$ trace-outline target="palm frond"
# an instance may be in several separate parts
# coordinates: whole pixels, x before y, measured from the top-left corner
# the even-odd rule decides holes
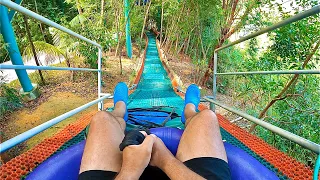
[[[72,27],[76,27],[82,25],[80,24],[84,24],[86,20],[87,20],[85,16],[81,14],[78,14],[77,16],[72,19],[69,23]]]
[[[53,38],[52,41],[53,39],[53,44],[58,47],[59,45],[60,47],[61,35],[62,31],[60,31],[54,28],[50,27],[49,26],[49,31]]]
[[[53,39],[53,44],[60,49],[63,49],[64,51],[69,53],[75,51],[79,43],[78,39],[71,36],[70,35],[59,30],[54,28],[49,28],[50,34],[52,35]]]
[[[46,56],[46,65],[57,60],[58,59],[62,56],[66,59],[64,51],[57,47],[53,45],[47,43],[43,41],[36,41],[32,43],[35,45],[35,50],[37,54],[45,54]],[[25,49],[23,53],[24,57],[24,61],[27,61],[33,58],[33,54],[32,50],[31,45],[28,45]]]

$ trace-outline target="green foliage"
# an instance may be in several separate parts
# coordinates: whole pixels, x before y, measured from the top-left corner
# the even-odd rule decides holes
[[[8,44],[4,43],[3,37],[1,35],[0,38],[0,63],[7,61],[5,60],[8,59],[7,45]]]
[[[0,88],[0,117],[2,117],[5,113],[14,111],[14,110],[23,106],[19,95],[17,91],[13,88],[9,87],[4,83],[5,79],[1,74],[0,77],[0,81],[1,79]]]
[[[77,11],[69,5],[62,0],[44,1],[35,0],[33,1],[23,1],[21,5],[34,12],[38,12],[41,15],[55,22],[60,23],[62,19],[71,20],[75,16]],[[25,27],[23,21],[23,17],[21,13],[17,12],[12,21],[12,25],[16,36],[16,40],[21,53],[29,44],[26,34]],[[34,20],[29,20],[29,26],[33,41],[43,41],[52,44],[52,38],[49,32],[49,27],[46,25]],[[4,48],[0,47],[0,64],[2,61],[4,62],[9,60],[9,56]],[[1,35],[0,40],[0,46],[4,42]],[[42,31],[41,29],[42,26]]]
[[[312,51],[320,37],[318,31],[320,24],[318,20],[320,15],[316,15],[288,25],[267,34],[272,43],[266,47],[261,46],[261,39],[252,39],[248,41],[244,50],[240,51],[235,48],[229,48],[219,53],[219,61],[218,72],[227,72],[256,71],[289,70],[301,69],[305,61]],[[320,116],[320,102],[318,101],[320,92],[320,78],[316,75],[301,75],[298,79],[287,91],[282,97],[283,99],[277,101],[267,112],[263,119],[277,126],[317,143],[320,138],[319,122]],[[258,118],[260,113],[272,99],[274,99],[287,84],[292,79],[293,75],[245,75],[235,77],[227,76],[218,78],[218,88],[223,87],[225,81],[227,84],[228,90],[234,94],[233,96],[238,103],[235,106]],[[312,166],[316,158],[315,154],[291,142],[268,131],[260,127],[256,129],[256,134],[272,145],[305,163]],[[319,66],[319,48],[312,56],[305,69],[317,69]],[[287,18],[290,16],[286,13],[282,13],[282,18]],[[269,18],[266,24],[270,22]]]
[[[140,36],[143,25],[144,19],[144,14],[145,16],[144,10],[146,6],[133,6],[131,10],[130,11],[130,15],[129,13],[130,18],[130,22],[131,28],[130,26],[131,38],[134,40],[132,41],[137,41],[137,39],[140,39]],[[123,18],[123,27],[125,27],[125,18]]]
[[[136,72],[137,71],[133,70],[132,71],[130,74],[129,80],[131,83],[135,83],[134,82],[136,76]]]
[[[138,38],[135,43],[138,45],[140,51],[144,50],[146,46],[146,43],[144,39],[142,39]]]

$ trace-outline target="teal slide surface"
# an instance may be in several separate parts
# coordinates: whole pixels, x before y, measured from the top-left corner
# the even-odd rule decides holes
[[[174,92],[171,82],[166,71],[162,65],[158,52],[156,42],[155,36],[151,33],[147,33],[148,39],[148,45],[147,49],[144,69],[139,83],[136,89],[129,97],[128,109],[137,108],[143,108],[164,107],[168,109],[168,112],[172,111],[181,116],[184,106],[184,100]],[[167,122],[165,126],[176,127],[184,127],[180,120],[180,116]]]

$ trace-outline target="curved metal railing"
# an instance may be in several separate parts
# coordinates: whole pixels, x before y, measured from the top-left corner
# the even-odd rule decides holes
[[[98,49],[98,69],[80,68],[53,67],[49,66],[36,66],[14,65],[0,65],[0,69],[10,69],[14,70],[21,69],[47,70],[60,70],[83,71],[89,71],[98,72],[98,97],[97,99],[63,114],[46,122],[27,131],[0,144],[0,153],[4,152],[15,146],[20,143],[21,143],[43,131],[64,120],[69,117],[78,113],[86,109],[95,104],[98,104],[98,110],[103,110],[103,100],[107,98],[112,98],[111,94],[101,93],[101,67],[102,47],[101,45],[85,37],[50,20],[21,6],[9,0],[0,0],[0,4],[26,15],[31,17],[43,23],[56,28],[68,34],[84,41],[97,47]]]
[[[308,10],[293,16],[275,24],[248,35],[228,44],[214,50],[214,56],[213,79],[213,98],[206,97],[202,98],[211,103],[209,108],[215,111],[215,104],[246,119],[261,126],[262,127],[271,131],[285,138],[298,144],[307,149],[311,150],[319,155],[320,153],[320,145],[316,143],[294,134],[290,132],[259,119],[246,113],[225,105],[217,101],[216,102],[217,88],[217,75],[237,75],[258,74],[262,75],[269,74],[277,75],[282,74],[320,74],[320,70],[297,70],[287,71],[289,70],[281,71],[262,71],[240,72],[235,72],[217,73],[218,52],[222,50],[263,34],[279,28],[291,23],[295,22],[310,16],[320,13],[320,5],[317,5]],[[314,174],[319,170],[315,167]],[[318,156],[317,162],[320,161],[320,156]]]

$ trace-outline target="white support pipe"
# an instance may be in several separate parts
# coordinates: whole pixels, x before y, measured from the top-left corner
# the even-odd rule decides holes
[[[216,100],[217,90],[217,65],[218,53],[216,52],[214,52],[214,60],[213,64],[214,62],[213,75],[213,99]],[[214,103],[210,103],[210,109],[215,112],[215,105]]]
[[[102,52],[101,48],[98,48],[98,98],[100,98],[101,90],[101,82],[102,84],[101,79],[102,75],[101,68],[101,64]],[[104,107],[103,100],[99,102],[98,105],[98,110],[103,110],[103,105]]]
[[[97,72],[99,71],[98,69],[82,68],[73,68],[61,67],[45,66],[37,66],[21,65],[0,65],[0,69],[6,69],[10,70],[21,69],[38,70],[53,70],[72,71],[93,71]]]
[[[68,34],[78,38],[93,45],[99,47],[97,48],[101,48],[101,45],[91,40],[90,40],[83,36],[74,32],[73,31],[62,26],[40,15],[25,8],[9,0],[0,0],[0,4],[1,4],[19,12],[26,15],[31,17],[43,23],[56,28]]]

